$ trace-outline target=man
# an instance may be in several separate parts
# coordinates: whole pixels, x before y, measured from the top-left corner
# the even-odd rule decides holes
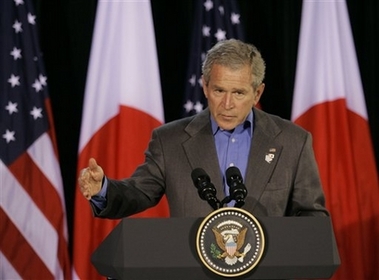
[[[154,130],[145,157],[145,162],[137,168],[130,178],[119,180],[107,178],[95,159],[90,159],[88,168],[83,169],[78,179],[81,191],[90,202],[95,216],[106,218],[122,218],[142,211],[157,204],[165,193],[168,200],[171,217],[193,216],[198,217],[206,216],[213,210],[210,205],[200,199],[191,177],[191,172],[197,168],[202,168],[209,176],[217,191],[217,195],[223,197],[229,195],[225,172],[228,167],[235,166],[240,170],[247,190],[247,194],[243,208],[257,216],[328,215],[318,171],[313,152],[311,134],[291,122],[269,114],[255,108],[264,90],[265,63],[255,46],[232,39],[219,42],[208,52],[203,65],[202,89],[208,101],[208,108],[197,115],[168,123]]]

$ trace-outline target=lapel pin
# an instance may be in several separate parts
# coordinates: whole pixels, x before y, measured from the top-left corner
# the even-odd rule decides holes
[[[273,153],[267,153],[265,157],[265,161],[268,163],[271,163],[275,156]]]

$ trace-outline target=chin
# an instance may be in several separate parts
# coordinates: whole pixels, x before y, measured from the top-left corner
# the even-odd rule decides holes
[[[226,130],[232,130],[238,125],[230,124],[224,125],[222,124],[220,125],[219,125],[221,129]]]

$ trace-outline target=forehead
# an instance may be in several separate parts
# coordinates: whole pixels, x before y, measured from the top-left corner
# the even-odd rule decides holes
[[[212,68],[210,74],[210,83],[213,84],[220,85],[218,86],[231,84],[235,86],[239,84],[239,87],[243,87],[252,85],[252,81],[253,77],[252,76],[250,67],[247,64],[237,68],[233,68],[218,64],[214,64]]]

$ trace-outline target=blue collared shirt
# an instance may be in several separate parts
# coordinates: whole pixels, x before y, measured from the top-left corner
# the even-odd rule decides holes
[[[228,167],[234,166],[239,169],[243,178],[245,178],[251,142],[253,135],[253,112],[251,111],[244,122],[231,131],[224,130],[218,127],[217,123],[211,115],[212,132],[213,132],[221,173],[223,174],[223,184],[225,196],[229,196],[229,186],[227,185],[225,173]],[[234,205],[232,202],[229,206]]]

